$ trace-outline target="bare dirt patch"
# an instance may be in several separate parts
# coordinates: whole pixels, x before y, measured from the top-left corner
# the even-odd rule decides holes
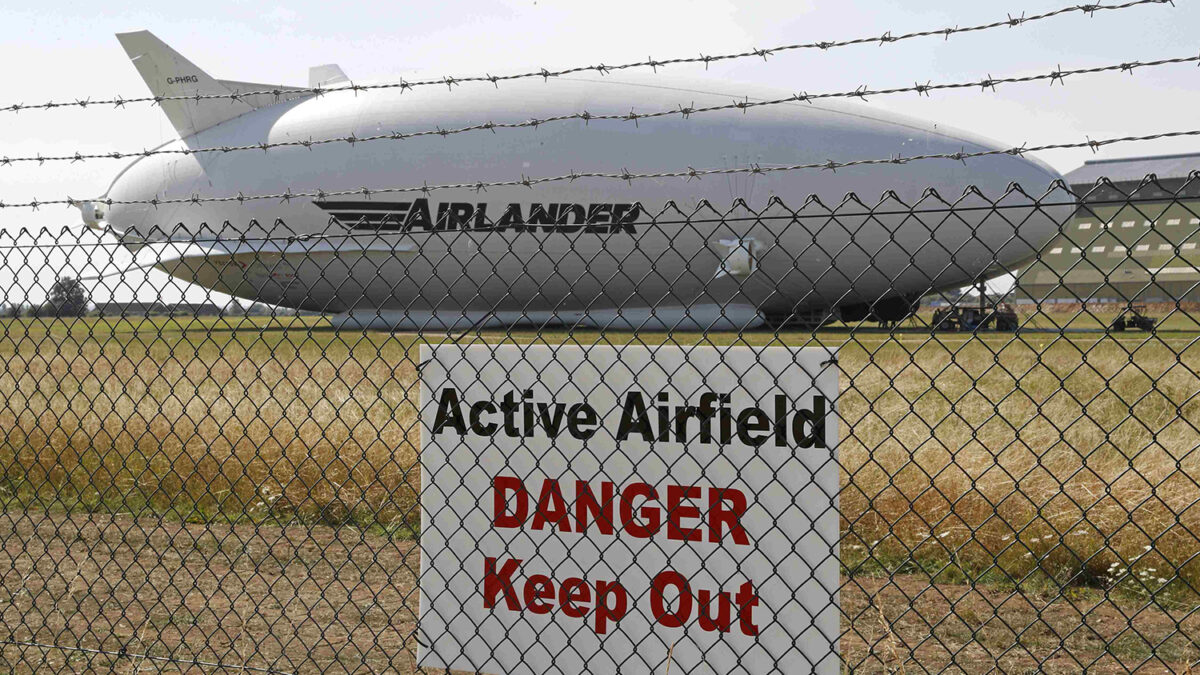
[[[1125,598],[1114,602],[1102,589],[1071,587],[1062,593],[966,584],[931,584],[919,576],[899,575],[888,578],[857,578],[844,581],[842,650],[846,668],[856,672],[1039,672],[1062,673],[1190,672],[1200,653],[1192,637],[1200,635],[1198,621],[1190,611],[1168,612],[1148,601]]]
[[[0,570],[4,570],[0,609],[9,643],[2,651],[4,664],[14,672],[43,672],[48,670],[133,672],[141,668],[174,672],[217,672],[230,669],[196,663],[255,667],[284,672],[411,672],[416,648],[410,637],[416,623],[415,575],[420,563],[413,543],[364,533],[354,528],[202,525],[118,516],[58,515],[10,511],[0,514]],[[106,653],[44,648],[35,644],[95,649]],[[174,662],[145,659],[141,655],[179,660]]]
[[[237,665],[283,672],[414,672],[419,552],[415,544],[346,527],[184,524],[151,518],[9,511],[0,513],[0,565],[4,582],[0,595],[3,670],[22,673],[56,670],[80,672],[224,672]],[[1138,598],[1107,599],[1102,589],[1071,587],[1062,593],[966,584],[931,584],[919,575],[843,578],[843,657],[847,668],[856,671],[1074,672],[1185,671],[1200,655],[1189,635],[1200,635],[1198,620],[1182,609],[1175,615]]]

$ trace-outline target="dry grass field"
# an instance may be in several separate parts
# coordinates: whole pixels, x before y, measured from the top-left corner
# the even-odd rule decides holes
[[[1191,613],[1200,603],[1200,346],[1187,317],[1175,315],[1158,334],[1093,332],[1107,319],[1046,313],[1034,326],[1069,325],[1080,332],[1035,331],[984,336],[830,329],[819,333],[606,336],[605,342],[708,342],[839,346],[843,537],[842,556],[847,576],[843,649],[868,669],[898,669],[932,648],[945,658],[1008,658],[1011,666],[1077,670],[1060,645],[1115,669],[1153,657],[1175,665],[1200,660]],[[418,526],[416,336],[334,331],[316,323],[255,320],[50,322],[23,319],[0,323],[0,538],[8,549],[5,623],[31,641],[63,629],[95,647],[110,642],[41,611],[30,615],[15,599],[36,578],[44,581],[90,554],[100,567],[60,586],[53,597],[109,597],[116,616],[142,606],[142,615],[124,617],[130,629],[149,631],[161,651],[172,642],[136,588],[113,586],[105,564],[131,565],[155,589],[182,573],[208,593],[225,593],[233,615],[271,616],[259,595],[232,589],[269,564],[286,571],[319,568],[327,541],[341,541],[341,561],[360,553],[381,567],[373,576],[342,567],[309,576],[343,587],[346,573],[371,596],[374,580],[390,588],[377,618],[363,609],[359,622],[386,621],[391,628],[345,637],[350,661],[378,671],[407,665],[367,659],[404,643],[416,600],[397,578],[418,569],[412,542]],[[69,534],[117,522],[152,522],[165,539],[117,540],[100,554],[90,545],[114,535]],[[326,601],[290,582],[285,592],[263,590],[292,621]],[[488,340],[596,343],[597,334],[494,333]],[[172,549],[177,533],[218,542],[207,558]],[[194,613],[191,621],[206,635],[234,635],[219,619]],[[328,626],[350,625],[339,609],[329,609]],[[1137,638],[1122,616],[1132,616],[1150,639]],[[227,659],[250,647],[230,637]],[[219,553],[229,571],[211,570],[211,558]],[[285,634],[280,624],[244,633]],[[107,614],[63,601],[87,617]],[[194,642],[180,630],[175,645]]]

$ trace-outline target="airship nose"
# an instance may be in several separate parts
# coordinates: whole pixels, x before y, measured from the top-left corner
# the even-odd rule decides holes
[[[201,187],[206,184],[204,169],[194,156],[175,154],[188,148],[182,141],[175,141],[156,149],[164,153],[141,157],[125,168],[114,180],[106,195],[112,200],[111,207],[105,209],[104,216],[110,229],[131,238],[142,240],[163,239],[173,235],[174,229],[185,234],[191,228],[198,212],[194,205],[188,210],[188,204],[176,201],[205,191]]]
[[[104,230],[103,222],[105,218],[106,208],[105,204],[89,200],[75,202],[74,204],[80,211],[82,220],[85,225],[91,229]]]

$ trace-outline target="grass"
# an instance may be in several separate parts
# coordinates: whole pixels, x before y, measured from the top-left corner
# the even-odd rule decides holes
[[[163,319],[136,323],[84,320],[71,325],[24,320],[7,323],[0,335],[0,378],[3,480],[0,495],[24,505],[114,511],[154,510],[190,520],[299,518],[318,522],[386,527],[415,522],[415,448],[407,437],[415,422],[415,368],[407,353],[411,342],[388,337],[309,332],[302,323],[282,325],[264,320],[227,324],[221,319],[183,324]]]
[[[1200,349],[1181,312],[1156,335],[1037,332],[976,336],[901,330],[895,333],[833,329],[819,332],[700,334],[484,333],[489,341],[658,344],[664,341],[838,346],[839,350],[843,535],[842,554],[847,571],[863,576],[918,572],[940,583],[981,583],[1035,589],[1113,589],[1167,606],[1194,606],[1200,598],[1200,399]],[[162,515],[188,522],[301,522],[356,526],[410,539],[418,530],[416,335],[332,331],[318,319],[82,320],[72,322],[22,319],[0,322],[0,507]],[[1035,316],[1029,323],[1096,329],[1112,318],[1100,310],[1078,316],[1064,312]]]

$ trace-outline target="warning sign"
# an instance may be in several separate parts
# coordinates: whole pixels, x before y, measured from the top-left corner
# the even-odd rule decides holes
[[[673,672],[839,672],[838,558],[837,372],[830,350],[804,348],[487,345],[425,345],[421,353],[422,504],[419,665],[484,673],[662,673],[670,660]]]

